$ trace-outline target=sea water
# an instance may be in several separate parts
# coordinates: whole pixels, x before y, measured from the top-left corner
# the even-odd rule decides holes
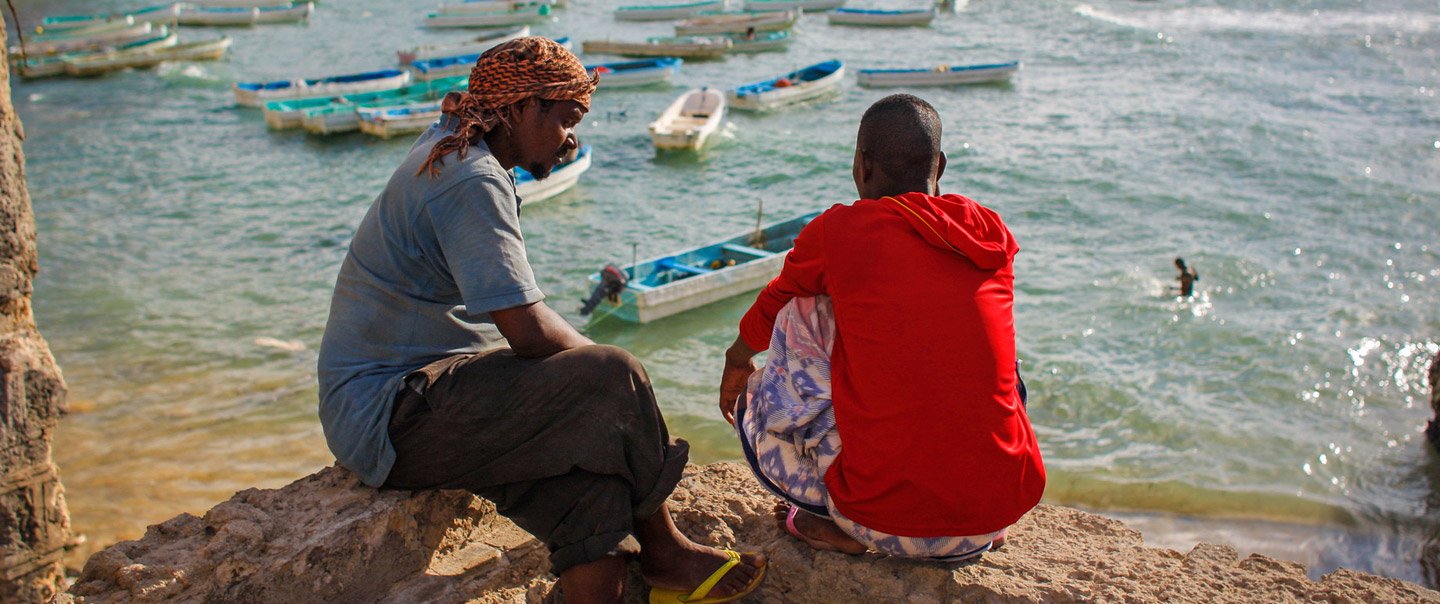
[[[656,255],[750,229],[761,204],[767,221],[850,201],[853,139],[863,109],[892,90],[858,88],[850,78],[838,98],[760,115],[732,113],[714,145],[699,156],[655,155],[645,126],[688,87],[729,88],[834,57],[854,68],[927,67],[1020,60],[1024,65],[1010,84],[913,90],[940,110],[949,165],[940,185],[999,210],[1019,240],[1016,312],[1031,414],[1050,474],[1045,500],[1117,515],[1141,528],[1151,544],[1187,549],[1201,539],[1298,560],[1321,572],[1343,566],[1434,584],[1440,538],[1440,461],[1420,433],[1429,414],[1425,371],[1440,346],[1440,4],[1432,0],[1215,0],[1180,3],[1054,0],[966,3],[922,29],[831,28],[822,13],[802,16],[789,51],[686,64],[671,86],[598,93],[578,135],[595,149],[594,166],[574,190],[521,212],[529,255],[549,304],[578,326],[586,276],[608,262]],[[346,0],[320,3],[308,24],[234,29],[182,28],[185,41],[230,34],[235,40],[227,60],[121,73],[93,80],[12,81],[15,106],[25,125],[28,181],[37,223],[41,270],[34,292],[35,315],[66,375],[71,410],[56,433],[55,450],[76,529],[90,539],[70,560],[181,512],[200,513],[243,487],[276,487],[331,463],[316,416],[315,361],[334,277],[356,225],[411,141],[267,131],[259,111],[234,105],[233,82],[322,76],[390,67],[399,48],[464,39],[475,32],[423,30],[426,3]],[[673,432],[691,441],[697,463],[738,458],[738,448],[716,409],[722,356],[750,299],[741,296],[649,325],[602,324],[587,330],[592,339],[629,348],[645,362]],[[574,0],[534,32],[578,40],[669,35],[667,23],[617,23],[610,14],[620,0]],[[27,29],[43,15],[140,7],[144,3],[15,0]],[[1201,273],[1193,300],[1172,295],[1177,255]]]

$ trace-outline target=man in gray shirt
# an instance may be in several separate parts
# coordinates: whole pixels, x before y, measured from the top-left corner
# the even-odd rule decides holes
[[[371,486],[409,489],[461,487],[495,502],[499,511],[545,542],[568,602],[618,602],[623,588],[625,556],[638,555],[653,597],[727,602],[754,590],[763,578],[766,560],[759,554],[741,554],[694,544],[676,530],[665,502],[679,480],[688,455],[686,442],[670,437],[641,363],[621,348],[595,345],[545,304],[526,257],[511,168],[519,165],[541,179],[577,145],[573,132],[587,111],[596,82],[573,55],[550,39],[531,36],[499,45],[481,56],[471,74],[468,92],[446,98],[444,118],[423,133],[360,223],[338,276],[319,357],[320,414],[327,441],[339,461]]]

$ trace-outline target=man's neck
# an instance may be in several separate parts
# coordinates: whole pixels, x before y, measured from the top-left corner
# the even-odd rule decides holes
[[[485,134],[483,139],[490,150],[492,156],[498,161],[502,168],[509,170],[515,167],[519,162],[508,135],[508,131],[503,125],[495,128]]]

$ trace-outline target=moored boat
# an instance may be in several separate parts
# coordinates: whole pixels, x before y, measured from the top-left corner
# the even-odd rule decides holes
[[[654,21],[683,19],[694,16],[702,12],[723,10],[725,6],[725,0],[702,0],[687,3],[669,4],[627,5],[618,7],[613,13],[615,20],[626,21]]]
[[[527,24],[517,27],[489,32],[461,42],[426,45],[404,50],[397,51],[397,57],[400,65],[407,66],[415,61],[470,54],[478,54],[502,42],[530,35],[530,29]]]
[[[557,6],[556,2],[549,0],[469,0],[453,4],[442,4],[436,10],[436,14],[465,14],[514,11],[524,9],[537,8],[542,5],[551,6]]]
[[[117,21],[95,29],[85,28],[75,35],[69,35],[63,32],[38,38],[26,38],[22,46],[11,46],[8,51],[13,60],[26,57],[38,57],[46,55],[99,49],[108,46],[119,45],[150,37],[155,30],[154,25],[148,22],[133,23],[126,21]]]
[[[393,89],[407,84],[410,80],[409,72],[397,69],[378,71],[310,79],[280,80],[268,82],[237,82],[233,88],[237,103],[246,106],[260,107],[266,102],[279,100],[333,96],[378,90]]]
[[[637,323],[646,323],[760,288],[777,275],[800,230],[820,213],[810,212],[706,245],[687,249],[621,267],[611,267],[591,275],[588,281],[595,292],[580,313],[590,315],[591,325],[609,317]]]
[[[281,130],[304,126],[305,118],[322,109],[342,109],[349,112],[352,118],[356,107],[366,107],[387,106],[427,100],[436,100],[446,92],[464,87],[468,82],[467,77],[454,77],[406,85],[396,88],[339,95],[266,102],[262,108],[266,124],[272,129]],[[338,118],[321,130],[325,133],[344,131],[343,118]],[[355,129],[351,123],[349,130]]]
[[[26,78],[39,78],[55,76],[64,74],[66,61],[112,52],[148,48],[156,48],[177,45],[179,37],[177,33],[170,31],[168,27],[163,26],[149,37],[112,47],[58,54],[32,58],[23,58],[15,63],[15,72]]]
[[[863,86],[873,87],[888,86],[938,86],[985,83],[1008,80],[1020,67],[1020,61],[1013,62],[956,66],[943,65],[930,69],[865,69],[857,70],[857,83]]]
[[[461,75],[468,75],[478,60],[480,52],[413,61],[409,66],[413,74],[413,79],[421,82]],[[563,37],[554,40],[569,50],[570,46],[569,37]]]
[[[429,101],[404,105],[357,109],[359,129],[364,133],[383,138],[388,138],[399,135],[421,132],[441,117],[441,101]]]
[[[707,88],[696,88],[688,91],[676,99],[648,128],[653,144],[657,149],[698,151],[703,148],[710,136],[717,131],[726,111],[726,101],[723,92]]]
[[[544,22],[550,20],[551,6],[544,4],[517,10],[453,14],[447,13],[429,13],[422,22],[427,28],[479,28],[511,26]]]
[[[314,11],[314,2],[304,2],[287,6],[216,7],[184,6],[177,17],[177,23],[184,25],[236,26],[297,22],[306,20]]]
[[[792,41],[794,37],[790,31],[777,31],[765,32],[743,35],[729,34],[732,44],[729,52],[733,54],[738,53],[754,53],[786,49]]]
[[[915,9],[893,10],[838,8],[828,14],[827,18],[829,23],[833,25],[843,25],[885,27],[923,26],[931,23],[936,15],[936,9],[932,7],[925,9]]]
[[[760,12],[745,11],[730,13],[701,14],[695,17],[677,22],[674,27],[676,35],[743,34],[750,32],[762,32],[787,30],[793,27],[800,13],[798,9],[778,11]]]
[[[844,5],[846,0],[744,0],[743,6],[746,11],[772,11],[797,9],[807,12],[817,12],[835,9]]]
[[[743,85],[729,91],[726,96],[732,108],[747,110],[767,110],[828,96],[838,91],[844,75],[844,63],[839,60],[831,60],[805,67],[777,77]]]
[[[169,3],[167,4],[155,5],[123,13],[106,13],[50,16],[42,19],[40,27],[44,31],[58,31],[83,27],[95,24],[129,18],[134,23],[145,23],[174,25],[180,9],[180,3]]]
[[[587,72],[599,73],[599,89],[604,89],[636,87],[668,82],[674,74],[678,72],[683,63],[683,59],[676,57],[660,57],[654,58],[585,65]]]
[[[283,6],[288,7],[294,4],[293,0],[186,0],[186,4],[199,7],[222,8],[242,8]]]
[[[591,167],[591,145],[583,145],[578,149],[575,157],[556,166],[547,178],[537,181],[532,174],[520,167],[515,167],[516,187],[516,194],[523,205],[531,205],[554,197],[573,187],[578,181],[581,175]]]
[[[635,42],[604,40],[586,40],[582,42],[582,50],[586,53],[612,54],[624,56],[653,57],[677,57],[689,59],[712,59],[722,57],[732,46],[731,39],[721,36],[713,37],[652,37],[643,42]]]
[[[359,110],[427,102],[443,99],[444,95],[451,91],[463,91],[468,84],[467,78],[449,78],[421,84],[414,84],[391,92],[400,94],[394,97],[362,101],[351,104],[333,103],[327,106],[302,110],[301,125],[308,133],[321,136],[351,132],[359,130]]]
[[[174,44],[169,46],[135,48],[77,58],[65,62],[65,74],[76,77],[95,76],[124,69],[151,67],[164,62],[177,61],[207,61],[221,59],[232,42],[228,36],[216,39]]]

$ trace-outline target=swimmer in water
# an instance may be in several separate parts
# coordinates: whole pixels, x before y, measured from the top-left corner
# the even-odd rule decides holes
[[[1188,268],[1183,258],[1176,257],[1175,262],[1175,266],[1181,273],[1175,278],[1179,282],[1178,293],[1179,296],[1187,298],[1193,296],[1194,282],[1199,280],[1199,275],[1194,269]]]

